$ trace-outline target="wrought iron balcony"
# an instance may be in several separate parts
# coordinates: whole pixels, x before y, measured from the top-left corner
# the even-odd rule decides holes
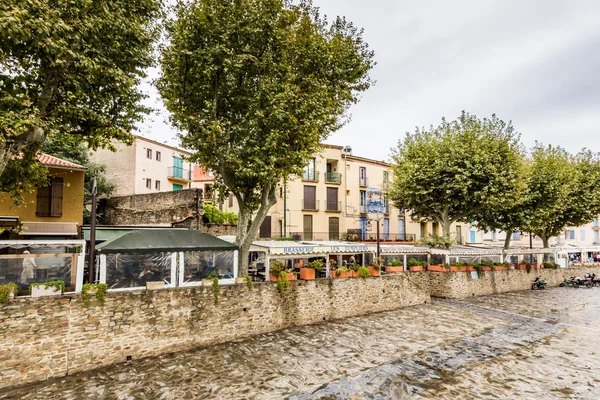
[[[319,182],[319,172],[315,170],[305,170],[303,173],[302,177],[302,181],[307,182]]]
[[[327,200],[326,203],[326,211],[329,212],[341,212],[342,210],[342,205],[341,201],[333,201]]]
[[[319,201],[314,199],[302,199],[302,210],[305,211],[318,211],[319,209]]]
[[[366,177],[359,177],[359,186],[363,187],[367,187],[368,185],[368,178]]]
[[[192,171],[180,167],[176,167],[172,166],[173,167],[168,167],[168,179],[174,180],[185,181],[191,181],[192,179]]]

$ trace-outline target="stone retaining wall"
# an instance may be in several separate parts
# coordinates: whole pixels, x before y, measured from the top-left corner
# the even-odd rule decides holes
[[[157,355],[237,339],[299,325],[394,309],[429,302],[431,297],[460,298],[529,289],[536,276],[546,279],[550,287],[558,285],[566,277],[592,272],[600,275],[600,268],[583,267],[557,270],[517,270],[484,272],[482,278],[475,278],[469,273],[413,272],[366,279],[342,279],[290,282],[291,286],[284,299],[280,296],[273,283],[254,284],[251,290],[244,285],[222,286],[218,305],[214,304],[212,287],[179,288],[154,291],[113,292],[106,294],[106,304],[101,308],[94,298],[90,308],[84,308],[80,294],[53,298],[20,298],[0,305],[0,387],[18,385],[96,368],[133,359]]]
[[[251,290],[246,285],[222,286],[218,305],[214,304],[213,287],[202,287],[167,289],[156,291],[113,292],[106,294],[106,303],[102,309],[94,298],[90,308],[83,307],[81,296],[76,295],[53,298],[20,298],[0,305],[0,387],[12,386],[64,375],[126,361],[130,357],[134,359],[188,349],[204,345],[223,342],[289,327],[419,304],[430,301],[427,275],[400,274],[376,279],[344,279],[290,282],[291,286],[283,300],[272,283],[254,284]]]

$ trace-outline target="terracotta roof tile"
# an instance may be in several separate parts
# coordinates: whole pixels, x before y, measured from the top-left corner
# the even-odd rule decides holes
[[[79,170],[86,170],[87,168],[81,165],[77,164],[43,153],[39,153],[37,156],[38,161],[43,164],[50,167],[66,168],[70,169]]]
[[[204,169],[198,166],[194,166],[194,180],[197,181],[209,181],[214,180],[214,175],[210,172],[205,171]]]

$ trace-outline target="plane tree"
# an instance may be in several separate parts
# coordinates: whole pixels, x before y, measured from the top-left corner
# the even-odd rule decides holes
[[[267,0],[194,0],[177,2],[172,17],[166,24],[167,42],[163,49],[161,58],[162,74],[158,81],[158,87],[173,123],[180,131],[183,145],[194,153],[190,160],[214,172],[217,192],[222,196],[234,195],[239,206],[236,240],[240,248],[239,269],[241,275],[247,274],[249,248],[269,210],[276,202],[277,185],[285,178],[301,173],[306,161],[320,150],[322,141],[347,121],[347,108],[358,101],[358,94],[372,85],[368,73],[374,64],[372,52],[362,37],[363,32],[341,17],[328,22],[309,1]]]
[[[510,122],[506,123],[495,116],[481,119],[474,115],[464,112],[453,122],[442,119],[441,125],[418,129],[413,133],[407,133],[392,153],[394,176],[389,195],[397,208],[409,210],[414,216],[435,220],[441,225],[444,239],[451,239],[451,225],[457,221],[470,223],[479,219],[489,218],[487,222],[491,221],[492,213],[509,209],[519,201],[524,157],[518,134]]]

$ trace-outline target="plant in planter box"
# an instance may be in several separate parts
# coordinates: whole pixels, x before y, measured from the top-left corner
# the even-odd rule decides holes
[[[412,258],[408,261],[408,265],[411,271],[420,271],[424,268],[422,267],[426,264],[423,262],[417,261],[416,259]]]
[[[546,261],[548,262],[544,262],[543,265],[545,269],[557,269],[559,265],[554,262]]]
[[[89,308],[90,304],[90,299],[93,294],[99,302],[102,307],[105,303],[105,294],[108,289],[108,284],[84,284],[82,288],[82,297],[84,302],[84,306]]]
[[[11,299],[15,297],[15,296],[18,292],[18,287],[16,284],[12,283],[8,283],[6,284],[0,285],[0,303],[5,303],[7,302]]]
[[[525,268],[528,274],[529,273],[530,273],[532,268],[532,264],[528,262],[525,263]]]
[[[370,276],[381,276],[381,267],[384,263],[384,259],[382,257],[378,257],[374,259],[373,259],[368,268],[370,272]]]
[[[270,275],[274,277],[276,279],[282,271],[286,271],[286,268],[284,263],[278,260],[274,260],[270,265]]]
[[[315,278],[315,271],[320,271],[322,270],[324,265],[322,260],[318,259],[308,263],[305,267],[301,267],[300,270],[300,279],[305,280],[314,280]]]
[[[403,272],[403,262],[397,259],[393,259],[389,261],[387,266],[386,267],[386,273],[401,272]]]
[[[29,285],[29,290],[30,294],[34,295],[32,288],[40,289],[38,290],[42,291],[36,296],[52,295],[56,292],[61,295],[64,293],[65,286],[65,282],[61,280],[56,280],[54,281],[49,281],[41,283],[33,283]],[[46,291],[46,293],[43,292]]]
[[[366,278],[371,276],[371,271],[367,268],[362,266],[358,266],[358,271],[357,269],[358,275],[358,276],[362,278]]]
[[[352,270],[346,267],[340,267],[335,270],[335,277],[338,278],[348,278],[352,277]]]

